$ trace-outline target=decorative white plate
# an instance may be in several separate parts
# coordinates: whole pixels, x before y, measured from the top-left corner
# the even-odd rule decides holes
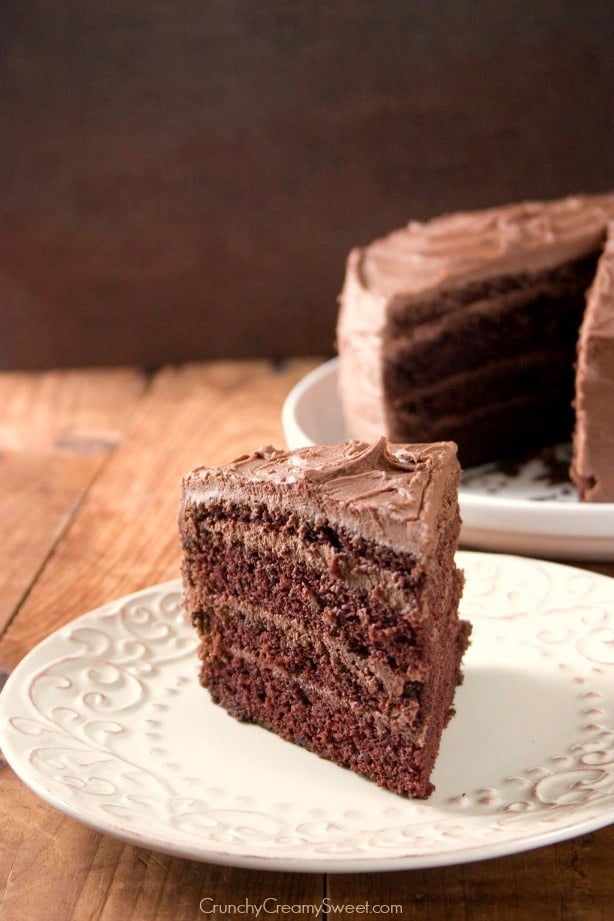
[[[459,496],[463,523],[461,534],[461,546],[555,558],[614,560],[614,503],[580,503],[566,473],[570,451],[569,446],[560,445],[514,468],[504,463],[495,463],[469,469],[464,472]],[[286,397],[282,413],[284,432],[289,448],[296,448],[319,443],[335,443],[347,437],[337,390],[337,358],[318,367],[299,382]]]
[[[602,827],[614,821],[614,580],[561,565],[522,558],[463,552],[458,557],[468,577],[462,610],[474,623],[474,638],[465,660],[465,681],[456,696],[457,715],[446,729],[434,776],[437,789],[429,801],[411,801],[388,792],[255,726],[240,724],[215,705],[198,685],[194,638],[181,613],[178,581],[156,586],[108,604],[76,620],[42,642],[15,668],[0,697],[0,734],[4,755],[22,780],[53,806],[90,826],[142,846],[198,860],[269,869],[342,872],[426,867],[471,861],[538,847]]]

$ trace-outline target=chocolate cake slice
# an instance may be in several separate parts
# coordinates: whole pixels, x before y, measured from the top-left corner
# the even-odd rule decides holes
[[[340,394],[349,436],[371,440],[382,434],[398,442],[455,440],[463,467],[527,452],[571,437],[573,428],[574,367],[578,334],[585,307],[585,294],[592,281],[605,238],[607,221],[614,218],[614,195],[570,197],[548,202],[527,202],[478,211],[444,215],[424,223],[416,221],[349,254],[336,335],[340,361]]]
[[[429,778],[439,749],[441,732],[452,714],[455,688],[461,680],[461,660],[469,639],[470,625],[457,617],[463,579],[453,560],[460,526],[457,497],[459,470],[454,444],[393,445],[382,439],[373,444],[355,441],[288,452],[265,448],[220,467],[197,468],[184,479],[180,517],[185,607],[200,637],[201,680],[213,699],[239,720],[252,721],[395,792],[425,798],[433,790]]]

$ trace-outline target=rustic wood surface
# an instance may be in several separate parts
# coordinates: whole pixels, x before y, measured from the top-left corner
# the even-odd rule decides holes
[[[165,368],[152,375],[132,370],[7,374],[0,377],[0,678],[4,679],[28,650],[54,629],[105,601],[177,575],[179,556],[176,517],[180,476],[198,463],[222,461],[262,443],[282,444],[280,405],[290,386],[314,364],[305,359],[273,366],[266,362],[228,362]],[[7,921],[118,921],[185,921],[201,917],[224,918],[223,907],[272,899],[299,912],[301,906],[319,904],[325,894],[335,906],[402,905],[398,918],[439,921],[610,921],[614,905],[614,827],[530,853],[455,867],[412,872],[348,875],[267,873],[201,864],[148,851],[100,834],[51,809],[26,788],[0,760],[0,918]],[[206,915],[199,908],[202,898],[222,907]],[[601,563],[591,568],[614,576],[614,565]]]

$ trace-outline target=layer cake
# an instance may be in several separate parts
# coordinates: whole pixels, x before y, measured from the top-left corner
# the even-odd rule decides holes
[[[337,340],[340,362],[340,392],[349,436],[371,440],[385,433],[393,442],[451,440],[457,442],[463,467],[521,453],[572,437],[577,337],[586,305],[586,291],[591,285],[603,247],[609,218],[614,218],[614,195],[570,197],[552,202],[528,202],[480,211],[446,215],[425,223],[415,222],[363,248],[354,249],[349,256],[338,321]],[[578,374],[591,373],[582,359]],[[584,498],[598,498],[586,489]]]
[[[180,517],[185,607],[200,637],[201,680],[213,699],[239,720],[254,722],[397,793],[424,798],[433,790],[430,778],[443,729],[453,712],[454,689],[461,680],[461,659],[469,640],[470,626],[457,615],[463,579],[453,560],[460,526],[457,497],[459,468],[454,444],[393,445],[382,439],[373,444],[355,441],[288,452],[265,448],[220,467],[199,467],[184,479]]]

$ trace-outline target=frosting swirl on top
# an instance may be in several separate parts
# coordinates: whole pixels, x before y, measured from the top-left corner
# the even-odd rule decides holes
[[[392,445],[384,437],[373,443],[351,441],[336,445],[319,445],[288,452],[267,446],[221,467],[196,469],[184,479],[184,503],[244,498],[287,511],[293,510],[329,520],[354,532],[367,535],[408,551],[430,543],[444,492],[457,487],[459,472],[455,444],[446,442],[424,445]]]
[[[357,268],[362,287],[388,296],[414,294],[435,288],[450,281],[499,275],[521,271],[537,271],[580,256],[598,247],[603,239],[608,219],[614,219],[614,194],[588,196],[573,196],[549,202],[526,202],[478,211],[444,215],[425,223],[415,221],[358,251]]]
[[[320,445],[307,447],[291,452],[276,449],[270,446],[264,447],[252,454],[243,456],[227,465],[227,469],[240,470],[242,475],[255,479],[273,479],[280,481],[303,479],[313,482],[325,483],[349,476],[377,471],[386,474],[396,469],[408,472],[429,464],[431,449],[425,456],[424,445],[391,445],[386,438],[382,437],[371,444],[355,440],[335,445]]]

